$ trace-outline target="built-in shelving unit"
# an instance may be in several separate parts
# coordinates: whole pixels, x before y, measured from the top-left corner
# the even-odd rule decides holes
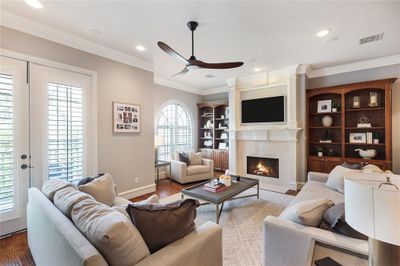
[[[391,87],[395,79],[380,80],[323,88],[307,90],[307,107],[308,171],[330,172],[335,166],[344,162],[355,163],[363,162],[374,163],[384,169],[392,169],[392,158],[391,149],[392,143],[391,128]],[[375,139],[379,139],[379,143],[355,143],[350,141],[350,135],[353,133],[366,133],[368,132],[372,133]],[[337,112],[318,112],[318,101],[331,100],[331,103],[337,108]],[[372,159],[362,159],[356,149],[375,149],[377,153],[376,157]],[[325,127],[322,122],[322,118],[327,115],[333,119],[333,124],[329,127]],[[366,118],[372,127],[358,127],[361,118]],[[377,103],[374,107],[369,106],[372,91],[377,97]],[[353,107],[355,97],[359,98],[359,106]],[[324,152],[322,157],[318,157],[318,150]],[[319,141],[328,139],[332,142],[329,143]]]

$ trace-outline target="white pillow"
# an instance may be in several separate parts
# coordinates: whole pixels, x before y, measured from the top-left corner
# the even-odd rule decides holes
[[[334,205],[334,202],[328,199],[315,199],[313,200],[308,200],[299,202],[291,206],[287,207],[279,217],[288,220],[301,224],[308,226],[313,226],[315,227],[319,225],[324,214],[327,209]]]
[[[362,173],[383,173],[384,171],[377,166],[373,164],[368,164],[362,168]]]
[[[144,258],[150,255],[149,249],[145,243],[143,238],[130,220],[119,212],[105,205],[90,199],[86,199],[75,205],[72,210],[72,220],[76,226],[86,237],[101,253],[107,261],[109,265],[118,266],[128,266],[135,265]]]
[[[94,198],[88,194],[75,189],[71,187],[67,187],[57,191],[54,196],[54,205],[66,216],[71,219],[71,213],[73,206],[81,201],[86,199],[90,199],[94,200]]]
[[[190,165],[201,165],[202,163],[202,161],[201,152],[196,153],[192,151],[189,153],[189,157]]]
[[[99,202],[105,204],[109,206],[113,206],[115,201],[116,195],[114,188],[113,178],[112,178],[111,174],[106,174],[86,184],[79,186],[79,190],[88,194],[92,196]]]
[[[360,173],[361,171],[362,170],[358,170],[346,168],[342,166],[338,165],[330,172],[328,179],[324,186],[326,186],[334,190],[336,190],[342,193],[344,193],[344,177],[355,173]]]
[[[60,179],[50,179],[45,182],[42,187],[42,193],[48,197],[51,201],[53,201],[55,193],[60,190],[67,187],[71,187],[75,189],[76,189],[76,186],[73,184],[67,181]]]

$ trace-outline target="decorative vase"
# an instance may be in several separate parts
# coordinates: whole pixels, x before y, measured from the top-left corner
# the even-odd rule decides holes
[[[379,144],[379,139],[373,139],[373,143],[375,144]]]
[[[318,157],[323,157],[323,152],[318,152]]]
[[[327,115],[325,115],[322,119],[322,123],[324,127],[331,127],[333,123],[333,118],[331,116]]]
[[[332,112],[337,112],[337,108],[333,107],[332,110]]]

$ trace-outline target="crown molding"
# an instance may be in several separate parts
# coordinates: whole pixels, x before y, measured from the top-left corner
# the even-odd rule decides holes
[[[153,70],[153,64],[133,56],[84,39],[60,31],[43,24],[37,23],[30,20],[6,11],[2,10],[1,14],[0,25],[39,37],[64,45],[100,56],[109,59],[152,72]]]
[[[155,76],[154,77],[154,83],[160,85],[171,88],[175,89],[192,93],[200,95],[202,95],[202,89],[197,88],[189,86],[167,79]]]
[[[221,86],[223,87],[219,87],[204,89],[202,91],[202,95],[210,95],[220,93],[228,92],[229,90],[230,89],[226,86]]]
[[[314,78],[333,75],[363,70],[399,64],[400,64],[400,54],[396,55],[367,60],[365,60],[353,63],[347,64],[318,69],[312,70],[306,75],[310,78]]]

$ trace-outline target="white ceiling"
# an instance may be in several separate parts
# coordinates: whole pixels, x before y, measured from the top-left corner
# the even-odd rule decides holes
[[[196,1],[190,2],[174,1],[42,1],[44,8],[40,10],[31,8],[21,1],[1,1],[1,9],[55,29],[141,59],[153,64],[155,76],[166,79],[183,68],[185,65],[163,53],[156,45],[157,41],[162,40],[186,57],[190,57],[190,32],[185,24],[190,20],[195,20],[200,23],[195,35],[195,54],[198,59],[209,62],[244,61],[245,66],[232,70],[198,70],[170,80],[189,86],[202,89],[224,86],[226,78],[253,74],[256,67],[266,71],[297,64],[309,64],[313,68],[321,68],[391,55],[400,54],[400,2],[364,2],[360,1],[350,2],[344,1],[304,2],[218,1],[210,2]],[[384,40],[360,46],[358,42],[361,37],[384,32]],[[327,28],[331,29],[330,37],[338,37],[337,41],[325,42],[315,36],[315,32]],[[143,53],[138,52],[134,47],[140,43],[148,49]],[[88,27],[102,32],[99,36],[87,32]],[[216,78],[204,78],[208,74],[213,74]]]

